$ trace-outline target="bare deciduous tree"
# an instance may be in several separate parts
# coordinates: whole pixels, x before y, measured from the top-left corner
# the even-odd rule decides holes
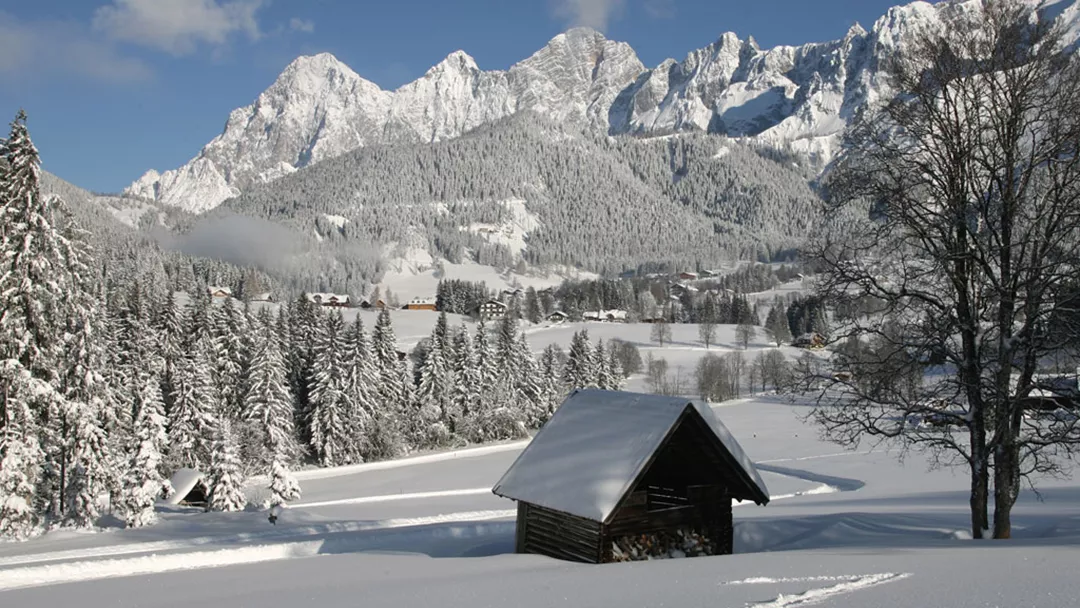
[[[656,319],[652,326],[651,335],[651,339],[662,346],[666,343],[670,343],[672,334],[670,324],[666,317]]]
[[[1063,472],[1063,462],[1080,444],[1080,429],[1075,416],[1031,417],[1024,411],[1038,385],[1042,362],[1053,356],[1074,358],[1080,320],[1080,75],[1077,60],[1063,44],[1062,31],[1022,3],[987,1],[979,11],[959,14],[947,34],[924,32],[884,67],[897,96],[861,117],[849,132],[846,156],[827,181],[828,218],[810,252],[821,266],[818,293],[833,305],[855,297],[872,298],[880,314],[847,316],[832,332],[831,340],[844,342],[831,371],[821,371],[821,359],[801,361],[802,389],[818,394],[813,416],[830,439],[849,446],[864,440],[890,441],[927,451],[937,464],[969,467],[972,534],[980,539],[988,527],[989,479],[993,473],[994,538],[1011,536],[1011,513],[1022,479]]]
[[[699,338],[706,348],[710,348],[711,344],[715,342],[716,332],[716,323],[710,320],[700,322],[699,327]]]

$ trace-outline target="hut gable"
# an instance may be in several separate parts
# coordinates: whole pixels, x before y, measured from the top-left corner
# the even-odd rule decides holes
[[[715,476],[722,476],[732,498],[764,504],[769,500],[767,489],[750,460],[727,429],[715,417],[707,404],[680,398],[591,389],[576,391],[569,396],[493,489],[496,495],[607,524],[621,503],[647,472],[656,457],[682,427],[697,428],[699,444],[721,467],[710,472]]]
[[[162,500],[163,504],[185,506],[204,506],[209,493],[209,489],[201,472],[188,468],[181,468],[176,471],[170,479],[170,483],[173,489],[173,493]]]

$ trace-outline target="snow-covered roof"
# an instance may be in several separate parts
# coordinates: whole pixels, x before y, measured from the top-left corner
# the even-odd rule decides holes
[[[665,442],[685,412],[700,416],[716,436],[719,445],[731,459],[733,474],[744,483],[731,489],[733,497],[762,504],[769,501],[768,491],[751,461],[728,430],[715,416],[707,404],[682,398],[613,391],[585,389],[573,392],[534,438],[492,490],[496,495],[541,506],[604,523],[644,472],[651,457]]]
[[[342,302],[350,302],[350,296],[345,294],[323,293],[306,293],[305,296],[309,302],[324,303],[333,301]]]
[[[207,290],[211,295],[221,293],[228,296],[232,295],[231,289],[227,287],[215,286],[208,286]]]
[[[188,468],[181,468],[176,471],[170,479],[170,482],[174,491],[169,497],[162,499],[163,503],[171,505],[178,505],[204,477],[202,473],[196,470]]]
[[[611,310],[589,311],[583,313],[583,318],[587,320],[594,319],[606,319],[610,318],[618,320],[626,320],[628,316],[628,312],[624,310],[614,309]]]

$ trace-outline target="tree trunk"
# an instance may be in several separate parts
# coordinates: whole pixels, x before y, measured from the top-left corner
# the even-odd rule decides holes
[[[1011,511],[1017,500],[1019,487],[1019,447],[1011,439],[999,447],[995,450],[994,472],[995,484],[994,524],[993,533],[993,539],[1011,539]]]
[[[970,500],[972,535],[973,539],[982,539],[984,532],[988,527],[988,484],[989,478],[986,460],[977,456],[971,465],[971,491]]]

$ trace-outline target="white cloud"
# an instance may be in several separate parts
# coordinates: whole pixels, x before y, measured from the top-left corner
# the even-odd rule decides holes
[[[121,55],[110,44],[90,36],[84,25],[68,22],[49,21],[35,22],[23,21],[0,11],[0,83],[14,79],[35,81],[57,73],[111,83],[127,83],[144,81],[154,77],[151,68],[142,60]]]
[[[193,53],[202,44],[220,47],[235,33],[245,33],[252,41],[262,37],[255,14],[266,4],[266,0],[231,0],[223,2],[216,0],[113,0],[112,4],[98,8],[93,17],[93,28],[113,40],[131,43],[164,51],[177,56]]]
[[[644,9],[647,15],[654,19],[673,19],[676,15],[675,0],[645,0],[644,5]]]
[[[603,31],[611,20],[620,16],[626,4],[626,0],[554,0],[555,15],[561,18],[569,19],[571,25],[589,27]]]
[[[314,22],[310,20],[305,20],[294,17],[289,21],[289,27],[291,30],[305,33],[313,33],[315,28]]]

